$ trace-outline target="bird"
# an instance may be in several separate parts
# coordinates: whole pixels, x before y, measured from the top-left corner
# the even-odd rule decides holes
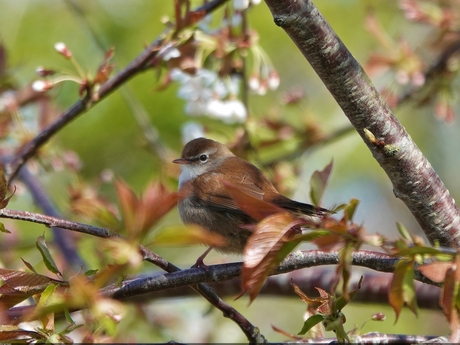
[[[241,209],[232,197],[226,184],[230,183],[240,190],[256,198],[270,203],[283,209],[313,217],[325,214],[328,210],[308,204],[295,201],[279,193],[275,187],[259,168],[247,161],[234,155],[226,146],[219,142],[206,138],[200,137],[190,141],[184,146],[180,158],[173,160],[173,163],[179,164],[182,170],[179,179],[179,195],[178,208],[180,217],[184,224],[195,224],[220,235],[225,239],[226,244],[215,249],[225,254],[242,254],[245,246],[252,232],[248,227],[249,224],[257,224],[255,220]],[[204,258],[212,248],[211,246],[200,258]]]

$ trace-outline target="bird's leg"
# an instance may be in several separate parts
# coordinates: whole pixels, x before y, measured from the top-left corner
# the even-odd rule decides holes
[[[191,267],[194,268],[198,268],[202,267],[205,268],[209,267],[204,263],[205,256],[206,257],[213,248],[214,247],[208,247],[206,251],[197,259],[195,264]]]

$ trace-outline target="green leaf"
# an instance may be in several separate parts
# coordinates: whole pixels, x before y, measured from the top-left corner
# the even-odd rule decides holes
[[[358,206],[360,201],[357,199],[352,198],[345,208],[345,212],[347,216],[348,220],[352,220],[356,210]]]
[[[38,274],[38,273],[35,269],[30,263],[26,261],[22,258],[21,259],[28,269],[32,271],[33,273]]]
[[[312,328],[319,323],[323,321],[325,317],[321,314],[317,314],[310,317],[305,321],[301,331],[297,334],[300,335],[304,335]]]
[[[65,308],[64,310],[64,314],[66,319],[71,325],[68,326],[76,325],[74,320],[72,318],[68,309],[69,308]]]
[[[10,231],[5,228],[4,224],[0,222],[0,232],[5,233],[11,233]]]
[[[42,308],[46,306],[49,298],[54,292],[57,288],[59,286],[51,283],[45,288],[45,289],[42,293],[38,302],[37,306],[38,308]]]
[[[315,230],[309,231],[304,234],[296,235],[293,240],[301,242],[302,241],[308,242],[321,237],[330,235],[331,231],[323,229],[317,229],[319,230]]]
[[[408,256],[412,257],[416,255],[429,255],[433,256],[440,255],[445,255],[442,251],[435,248],[429,247],[417,246],[413,246],[415,247],[406,248],[399,250],[397,254],[399,256]]]
[[[338,298],[337,299],[335,302],[335,307],[337,311],[339,311],[343,309],[355,296],[361,287],[363,279],[363,276],[361,276],[360,281],[359,279],[358,286],[353,291],[349,292],[349,298],[345,298],[343,295]]]
[[[39,300],[37,304],[37,310],[41,310],[48,306],[51,299],[52,294],[54,293],[58,286],[54,284],[49,284],[42,293]],[[51,314],[40,314],[39,312],[38,318],[42,324],[41,328],[48,331],[54,331],[54,314],[50,313]]]
[[[404,239],[412,241],[412,237],[407,229],[402,223],[398,222],[396,222],[397,228],[400,234]]]
[[[315,171],[312,175],[310,181],[310,197],[314,206],[319,206],[327,185],[332,170],[333,164],[333,160],[321,171]]]
[[[46,244],[45,239],[43,236],[39,236],[37,239],[36,245],[41,254],[45,264],[49,271],[50,271],[58,275],[62,276],[56,264],[53,259],[49,250]]]
[[[91,276],[96,274],[99,270],[100,269],[91,269],[93,270],[88,270],[84,273],[86,277],[87,276]]]

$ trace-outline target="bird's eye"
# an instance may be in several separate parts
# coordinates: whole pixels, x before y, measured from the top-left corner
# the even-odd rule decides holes
[[[206,162],[208,159],[208,155],[204,154],[201,154],[199,158],[201,162]]]

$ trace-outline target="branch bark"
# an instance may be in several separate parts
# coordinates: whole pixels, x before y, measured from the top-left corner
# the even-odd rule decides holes
[[[374,156],[389,177],[393,185],[394,194],[404,202],[416,219],[432,244],[438,243],[442,246],[457,248],[460,244],[460,212],[445,186],[430,164],[388,107],[359,64],[310,0],[265,0],[273,15],[275,24],[283,28],[306,58],[333,96]]]

